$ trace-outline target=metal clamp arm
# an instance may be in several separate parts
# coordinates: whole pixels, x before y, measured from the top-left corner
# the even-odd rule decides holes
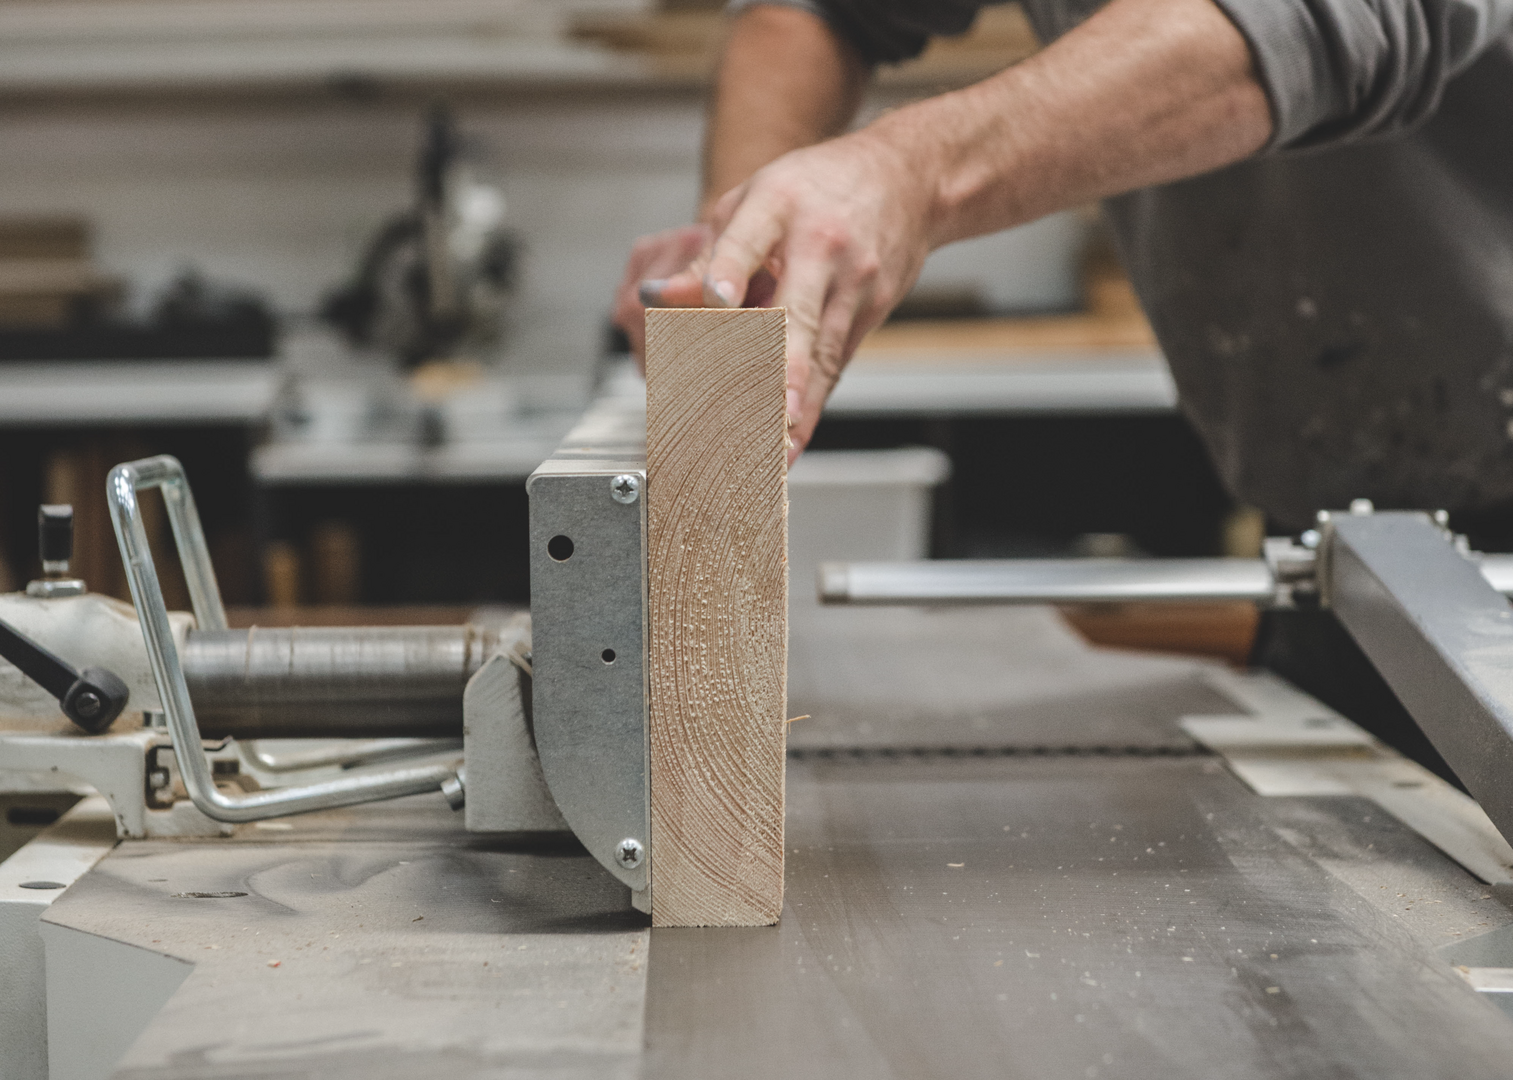
[[[308,785],[241,794],[226,794],[215,786],[187,688],[137,499],[138,490],[161,488],[198,625],[206,629],[225,629],[225,616],[196,508],[180,462],[166,455],[118,465],[108,476],[107,496],[135,607],[185,788],[197,809],[216,821],[239,823],[443,789],[455,806],[460,789],[456,767],[428,766],[390,770],[379,774],[355,775]]]
[[[88,733],[97,734],[106,730],[123,710],[129,699],[129,688],[114,672],[98,667],[87,667],[81,672],[4,621],[0,619],[0,655],[54,697],[67,717]]]

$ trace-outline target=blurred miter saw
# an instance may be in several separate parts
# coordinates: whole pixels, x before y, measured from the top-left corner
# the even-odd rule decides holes
[[[353,344],[392,355],[410,368],[431,360],[475,358],[501,337],[518,276],[519,239],[504,227],[506,207],[503,193],[496,187],[478,182],[472,175],[463,143],[448,108],[437,104],[428,114],[417,170],[416,205],[386,223],[371,243],[353,280],[325,301],[321,316],[343,329]]]

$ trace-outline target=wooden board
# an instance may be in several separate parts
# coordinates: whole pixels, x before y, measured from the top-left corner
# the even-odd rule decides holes
[[[1031,353],[1036,362],[1043,362],[1061,351],[1082,362],[1090,352],[1106,351],[1154,350],[1158,345],[1148,323],[1138,312],[1133,315],[1076,314],[1051,316],[946,320],[911,320],[884,324],[863,339],[853,364],[869,365],[897,361],[914,362],[922,355],[947,363],[1012,360],[1019,353]]]
[[[654,309],[647,311],[647,434],[648,684],[650,718],[653,926],[760,925],[776,923],[782,907],[787,621],[785,313],[780,309]]]
[[[1096,645],[1221,658],[1241,667],[1248,663],[1259,624],[1259,613],[1254,603],[1242,602],[1217,604],[1154,603],[1063,606],[1060,613],[1083,638]]]

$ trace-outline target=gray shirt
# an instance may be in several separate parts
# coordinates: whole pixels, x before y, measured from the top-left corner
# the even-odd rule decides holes
[[[1106,206],[1132,279],[1170,363],[1183,405],[1234,494],[1292,529],[1306,527],[1316,509],[1344,507],[1354,497],[1370,497],[1380,506],[1496,513],[1513,510],[1513,34],[1513,0],[1215,0],[1247,39],[1271,105],[1276,130],[1270,147],[1253,159],[1203,176],[1114,198]],[[974,0],[784,0],[824,16],[874,64],[917,55],[931,35],[963,32],[981,6]],[[1102,5],[1099,0],[1024,0],[1027,12],[1043,40],[1063,34]]]

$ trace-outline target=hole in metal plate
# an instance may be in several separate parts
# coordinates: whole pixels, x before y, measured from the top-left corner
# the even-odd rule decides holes
[[[601,654],[601,658],[605,664],[613,664],[616,659],[616,652],[612,649],[605,649]]]
[[[560,534],[549,539],[547,546],[548,553],[553,560],[560,562],[566,561],[573,555],[575,546],[571,538]]]

